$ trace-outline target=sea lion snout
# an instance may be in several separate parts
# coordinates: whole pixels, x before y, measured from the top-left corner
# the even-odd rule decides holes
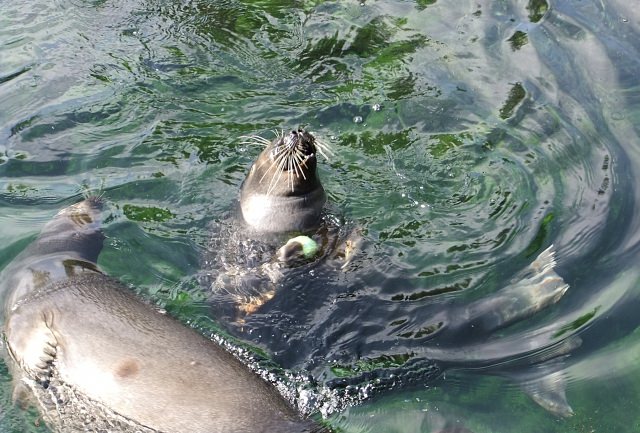
[[[297,172],[312,158],[315,158],[317,150],[315,137],[301,128],[297,130],[291,130],[288,135],[282,135],[275,140],[270,155],[271,160],[275,162],[281,160],[283,155],[287,155],[296,156],[295,160],[297,164],[282,164],[281,169],[290,171],[293,170]],[[297,169],[293,167],[298,166]]]
[[[90,232],[99,230],[101,223],[101,213],[103,206],[103,201],[98,197],[94,196],[67,207],[58,212],[55,218],[46,225],[42,231],[46,234],[47,232],[60,233],[61,231],[82,232]]]

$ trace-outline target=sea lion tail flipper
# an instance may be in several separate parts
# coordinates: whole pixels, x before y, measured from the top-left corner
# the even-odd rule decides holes
[[[529,382],[523,386],[524,391],[540,406],[552,413],[564,417],[568,417],[574,414],[573,410],[567,400],[566,395],[566,388],[565,379],[561,372],[556,372],[544,376],[535,381]]]
[[[573,416],[573,410],[568,402],[566,395],[566,369],[567,365],[564,358],[582,344],[582,339],[574,335],[561,341],[552,347],[528,357],[529,363],[535,364],[534,368],[518,373],[507,373],[506,376],[519,385],[519,387],[539,405],[553,414],[563,417]]]
[[[574,412],[567,400],[566,393],[566,379],[564,371],[561,368],[563,364],[562,361],[554,361],[539,365],[535,377],[530,377],[523,380],[518,380],[517,376],[512,378],[519,384],[520,388],[536,402],[539,406],[556,415],[564,418],[572,416]]]

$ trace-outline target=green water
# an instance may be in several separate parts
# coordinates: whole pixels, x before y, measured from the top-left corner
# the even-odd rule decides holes
[[[640,98],[639,87],[640,16],[632,2],[614,1],[364,1],[162,1],[0,0],[0,266],[4,267],[59,209],[79,200],[87,191],[102,192],[109,206],[101,268],[186,321],[207,324],[257,348],[285,370],[310,373],[322,384],[343,377],[358,385],[366,372],[393,371],[399,384],[358,405],[329,415],[329,423],[343,432],[639,432],[640,374],[638,367],[638,204]],[[256,134],[272,139],[272,130],[303,126],[330,145],[336,155],[320,163],[320,176],[329,195],[330,211],[343,224],[360,228],[362,245],[348,272],[331,272],[320,265],[313,274],[291,274],[272,302],[241,326],[210,303],[208,289],[196,283],[213,225],[233,209],[243,177],[260,149],[243,144],[239,136]],[[551,243],[555,246],[559,274],[571,286],[560,302],[492,334],[436,332],[441,317],[457,306],[492,297]],[[558,374],[575,415],[563,419],[542,409],[523,390],[535,375],[548,370]],[[23,432],[37,418],[12,406],[9,373],[0,370],[1,431]],[[582,341],[576,349],[545,363],[540,360],[576,336]],[[438,370],[417,381],[409,376],[426,365]]]

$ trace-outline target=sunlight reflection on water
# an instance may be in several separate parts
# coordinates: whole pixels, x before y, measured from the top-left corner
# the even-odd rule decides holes
[[[634,431],[638,383],[636,356],[639,223],[638,55],[640,19],[630,3],[589,1],[547,2],[346,2],[244,2],[43,2],[0,5],[0,181],[2,266],[18,252],[57,209],[79,198],[86,188],[103,191],[113,208],[106,228],[109,238],[100,263],[109,273],[130,283],[187,321],[213,318],[221,329],[266,351],[283,368],[311,373],[322,383],[396,374],[400,386],[331,419],[346,431],[451,432],[530,431],[534,424],[552,433],[617,426],[619,432]],[[306,125],[332,145],[337,154],[318,168],[338,222],[359,227],[364,240],[348,272],[337,272],[323,262],[289,273],[272,302],[240,324],[229,310],[229,300],[209,306],[207,288],[194,283],[213,226],[232,211],[241,180],[258,149],[244,148],[238,136],[256,134],[270,139],[269,130]],[[514,325],[491,332],[447,333],[442,318],[478,300],[491,299],[551,244],[556,245],[557,272],[571,286],[560,301]],[[560,421],[534,404],[524,392],[534,376],[561,377],[575,416]],[[427,390],[407,377],[423,363],[434,362],[445,375],[430,379]],[[12,413],[7,428],[23,432],[23,418]]]

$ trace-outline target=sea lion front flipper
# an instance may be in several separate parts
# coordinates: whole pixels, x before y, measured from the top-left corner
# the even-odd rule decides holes
[[[339,236],[344,240],[339,240],[335,250],[331,256],[331,258],[339,263],[341,262],[340,266],[340,270],[346,272],[361,246],[363,241],[362,233],[360,228],[358,227],[352,229],[345,235]]]
[[[344,272],[348,267],[352,261],[361,242],[362,238],[350,238],[345,241],[344,246],[344,262],[341,267]]]
[[[456,313],[451,315],[452,321],[449,326],[464,329],[472,327],[478,331],[491,332],[528,317],[548,306],[557,302],[570,287],[555,271],[555,259],[552,245],[540,254],[529,266],[519,273],[519,279],[511,281],[511,284],[489,296],[461,307]]]
[[[34,402],[32,393],[30,389],[22,380],[14,378],[14,382],[12,396],[12,402],[22,409],[25,410],[31,406],[32,406]]]
[[[35,312],[24,309],[29,314],[21,314],[19,307],[10,317],[5,326],[5,339],[9,355],[26,374],[28,378],[46,388],[48,386],[53,366],[56,359],[58,342],[52,329],[54,317],[52,312]]]

